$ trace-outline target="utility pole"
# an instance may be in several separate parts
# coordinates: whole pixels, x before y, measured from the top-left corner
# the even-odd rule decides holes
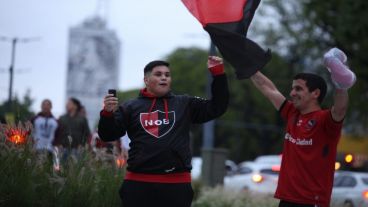
[[[16,46],[18,42],[23,43],[27,43],[33,41],[37,41],[41,38],[36,37],[28,38],[19,38],[15,37],[11,38],[3,36],[0,36],[0,41],[11,42],[12,46],[11,53],[11,62],[9,68],[9,82],[8,99],[8,103],[10,107],[11,105],[13,93],[13,89],[14,73],[14,69],[16,53]]]
[[[212,120],[204,124],[203,129],[203,135],[202,158],[202,174],[201,172],[202,183],[206,186],[214,187],[214,186],[223,184],[224,177],[226,172],[225,171],[225,164],[227,152],[225,149],[219,149],[214,148],[215,128],[215,120]],[[211,92],[212,75],[208,72],[206,88],[206,94],[208,98],[212,95]],[[209,56],[216,56],[217,54],[216,47],[211,40],[209,51]]]
[[[203,127],[203,148],[206,149],[213,149],[214,145],[214,131],[215,121],[213,120],[210,121],[205,123]],[[206,89],[206,93],[207,97],[210,97],[211,95],[211,89],[212,75],[209,73],[208,72],[207,78]],[[216,56],[217,54],[216,48],[212,41],[210,42],[209,55],[210,56]]]
[[[9,105],[10,104],[12,100],[13,83],[14,73],[14,68],[15,58],[16,48],[17,38],[13,38],[12,41],[12,46],[11,59],[11,63],[9,69],[9,76],[10,74],[9,83],[8,100]]]
[[[225,164],[227,155],[227,149],[215,148],[215,127],[216,121],[212,120],[203,124],[203,131],[201,155],[202,159],[201,174],[201,180],[203,185],[208,187],[212,187],[223,184],[224,178],[226,174],[225,168]],[[213,79],[212,75],[208,71],[206,81],[206,95],[209,99],[212,95],[211,91],[211,87]],[[217,50],[215,44],[210,40],[210,46],[208,52],[208,56],[217,56]],[[190,38],[197,38],[208,37],[206,34],[206,36],[195,34],[186,34]]]

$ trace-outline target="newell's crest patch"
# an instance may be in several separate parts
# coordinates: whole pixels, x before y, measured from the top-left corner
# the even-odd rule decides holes
[[[157,138],[160,138],[164,136],[169,133],[172,129],[175,123],[175,113],[174,111],[168,112],[168,117],[166,117],[166,113],[159,110],[149,113],[141,113],[140,116],[140,121],[141,125],[146,132],[151,135]]]
[[[308,130],[311,130],[316,126],[317,122],[315,119],[312,119],[308,121],[306,126],[304,127]]]

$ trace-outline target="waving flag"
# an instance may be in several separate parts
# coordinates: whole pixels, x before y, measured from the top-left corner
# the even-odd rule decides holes
[[[225,59],[234,67],[237,78],[240,79],[248,78],[256,72],[264,67],[271,59],[271,54],[270,50],[264,51],[258,44],[247,38],[247,32],[256,10],[261,0],[181,0],[192,14],[202,25],[209,34],[213,42],[217,47]]]

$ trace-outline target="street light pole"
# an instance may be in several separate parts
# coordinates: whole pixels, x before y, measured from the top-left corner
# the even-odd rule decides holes
[[[215,127],[215,119],[204,124],[203,129],[203,138],[202,159],[203,163],[202,164],[202,181],[203,185],[213,187],[217,185],[222,184],[225,174],[225,163],[227,151],[223,149],[215,148],[214,149]],[[206,92],[208,99],[211,95],[211,84],[213,79],[212,75],[208,72],[206,88]],[[216,47],[211,40],[209,51],[209,56],[216,56],[217,54]]]
[[[22,43],[27,43],[33,41],[37,41],[41,38],[37,37],[25,38],[19,38],[15,37],[11,38],[3,36],[0,36],[0,41],[12,42],[11,58],[11,62],[9,68],[9,83],[8,100],[8,104],[10,108],[11,106],[12,98],[13,94],[13,90],[14,74],[14,69],[16,53],[16,47],[17,43],[21,42]]]
[[[206,149],[212,149],[214,146],[214,131],[215,121],[213,120],[210,121],[205,123],[203,127],[203,148]],[[206,93],[207,97],[210,97],[211,95],[211,88],[212,76],[209,72],[208,74],[207,77],[206,89]],[[216,48],[212,41],[211,40],[209,51],[209,55],[212,56],[216,56],[217,54]]]
[[[9,83],[8,100],[8,102],[9,106],[12,100],[13,85],[14,71],[15,58],[16,48],[17,38],[13,38],[12,41],[12,46],[11,59],[11,63],[9,69],[9,77],[10,75]]]

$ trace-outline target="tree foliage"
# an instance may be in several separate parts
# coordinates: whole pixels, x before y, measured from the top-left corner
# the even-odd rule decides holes
[[[1,104],[0,107],[0,114],[1,116],[5,116],[11,122],[25,121],[30,119],[30,118],[35,115],[31,108],[32,104],[33,104],[33,100],[30,95],[30,92],[27,92],[24,96],[22,100],[20,99],[16,96],[10,103],[7,101]]]

